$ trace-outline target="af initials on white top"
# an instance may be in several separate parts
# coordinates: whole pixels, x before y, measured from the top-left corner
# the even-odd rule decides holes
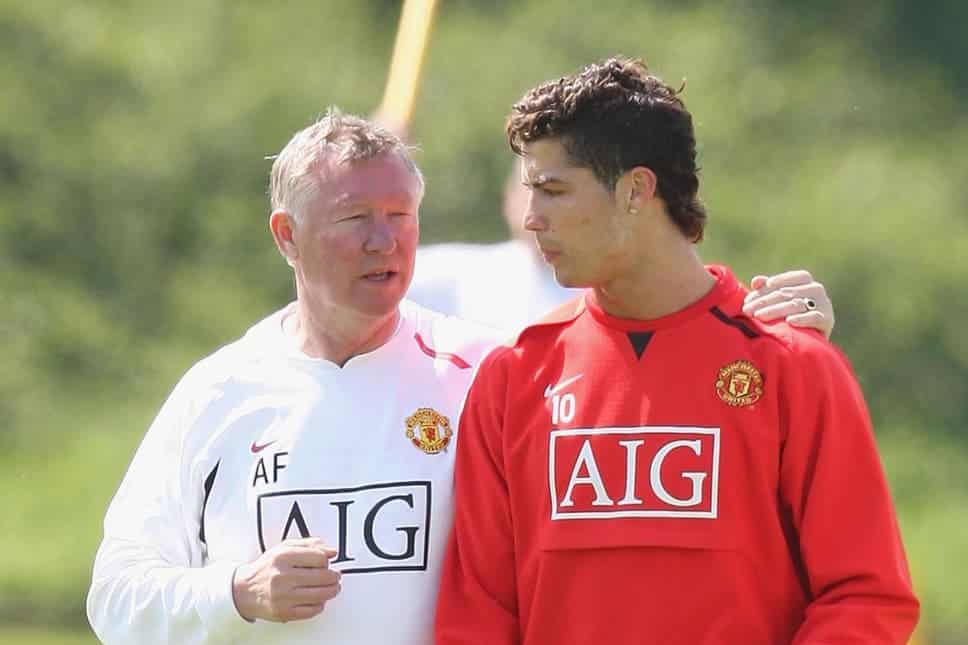
[[[718,510],[720,428],[648,426],[644,427],[553,430],[549,440],[549,479],[552,519],[599,519],[629,517],[659,517],[716,518]]]
[[[567,423],[574,419],[576,408],[576,398],[573,393],[559,394],[557,393],[577,381],[583,377],[583,373],[579,373],[554,385],[548,385],[545,390],[544,396],[547,400],[551,396],[552,424]]]

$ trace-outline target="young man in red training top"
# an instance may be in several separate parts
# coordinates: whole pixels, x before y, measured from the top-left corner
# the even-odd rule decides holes
[[[905,643],[919,616],[894,513],[861,391],[845,359],[818,334],[779,323],[767,325],[743,315],[744,289],[726,267],[705,267],[695,251],[707,218],[700,200],[692,119],[679,96],[638,61],[611,59],[530,91],[513,109],[506,128],[512,149],[522,157],[530,199],[524,221],[562,285],[589,287],[584,296],[522,332],[513,345],[496,350],[482,363],[459,423],[456,524],[446,557],[436,620],[436,643],[515,644],[810,645]]]

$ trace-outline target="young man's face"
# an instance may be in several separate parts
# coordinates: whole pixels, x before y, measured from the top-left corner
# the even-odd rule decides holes
[[[347,164],[331,164],[322,170],[323,175],[318,194],[310,200],[301,219],[295,226],[293,238],[297,253],[293,263],[299,281],[309,300],[317,305],[336,310],[342,309],[372,317],[381,317],[394,314],[411,281],[418,238],[418,212],[421,196],[420,180],[403,159],[394,154],[386,154],[369,160]]]
[[[529,200],[524,216],[524,228],[533,233],[544,260],[552,266],[557,282],[568,287],[593,287],[606,285],[627,262],[631,249],[628,218],[618,204],[614,193],[601,183],[589,168],[576,166],[559,140],[547,137],[524,145],[522,181],[529,189]]]

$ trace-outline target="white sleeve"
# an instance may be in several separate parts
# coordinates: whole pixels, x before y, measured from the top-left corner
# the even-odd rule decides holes
[[[96,635],[107,645],[136,643],[142,645],[177,643],[181,645],[235,643],[250,626],[237,612],[232,595],[232,580],[237,562],[218,562],[203,567],[204,548],[199,535],[204,490],[188,456],[183,454],[190,397],[187,375],[167,400],[138,449],[104,520],[104,537],[95,559],[92,582],[87,599],[87,615]]]

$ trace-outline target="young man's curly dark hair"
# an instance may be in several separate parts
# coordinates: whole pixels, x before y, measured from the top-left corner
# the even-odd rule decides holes
[[[656,174],[658,193],[665,203],[669,216],[689,239],[701,241],[707,216],[704,206],[698,197],[699,185],[695,137],[691,117],[677,91],[649,72],[642,60],[614,57],[587,67],[577,74],[544,83],[530,91],[513,106],[505,128],[512,151],[520,155],[524,144],[548,137],[558,138],[573,161],[592,170],[600,182],[613,191],[622,173],[636,166],[646,166]]]

